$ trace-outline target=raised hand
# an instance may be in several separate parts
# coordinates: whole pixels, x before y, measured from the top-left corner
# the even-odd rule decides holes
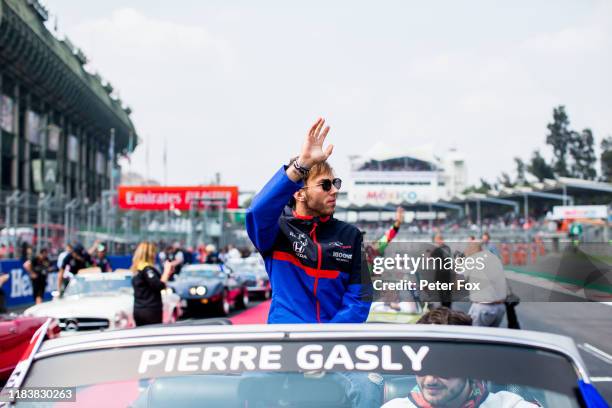
[[[332,154],[333,149],[333,145],[328,145],[324,151],[323,148],[323,143],[329,131],[330,127],[324,127],[325,121],[323,118],[319,118],[313,125],[308,133],[302,146],[302,149],[298,161],[300,165],[310,168],[315,165],[324,161]]]
[[[396,210],[395,219],[395,225],[397,225],[399,227],[404,220],[404,208],[400,206],[398,206]]]

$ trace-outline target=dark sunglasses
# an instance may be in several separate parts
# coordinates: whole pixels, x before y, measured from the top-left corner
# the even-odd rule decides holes
[[[303,187],[304,189],[317,186],[321,186],[323,190],[323,191],[328,192],[332,189],[332,185],[339,191],[342,185],[342,180],[339,178],[334,178],[333,180],[327,179],[322,179],[320,183],[313,186]]]

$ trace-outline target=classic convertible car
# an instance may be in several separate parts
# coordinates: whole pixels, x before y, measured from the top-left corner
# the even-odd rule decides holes
[[[593,385],[573,340],[562,336],[536,332],[461,326],[371,324],[302,325],[162,325],[111,332],[92,333],[43,341],[44,327],[37,333],[34,346],[12,375],[0,397],[8,399],[19,390],[40,387],[67,387],[64,401],[71,399],[70,407],[88,407],[108,403],[113,406],[148,407],[270,407],[351,407],[360,397],[362,406],[381,407],[435,407],[439,406],[588,408],[608,406]]]
[[[231,267],[234,273],[241,276],[245,280],[248,291],[251,297],[259,296],[265,300],[270,299],[272,292],[269,277],[267,273],[262,259],[252,258],[244,258],[233,260],[228,260],[225,265]]]
[[[180,274],[168,284],[168,289],[179,295],[186,314],[194,315],[206,311],[212,311],[218,315],[225,316],[229,314],[232,307],[238,309],[245,309],[249,303],[249,293],[244,278],[233,273],[232,268],[218,264],[191,264],[183,267]]]
[[[45,316],[58,318],[60,327],[66,332],[73,332],[90,330],[115,329],[134,327],[133,310],[133,290],[131,282],[132,272],[124,270],[119,270],[111,273],[92,272],[88,273],[78,273],[70,282],[61,298],[56,296],[53,301],[39,304],[26,309],[24,314],[30,316]],[[165,291],[162,293],[163,307],[163,323],[175,322],[182,314],[179,296]]]
[[[0,314],[0,383],[5,382],[8,378],[22,355],[29,345],[32,337],[38,328],[45,324],[47,318],[40,317],[24,316],[13,314]],[[47,338],[54,338],[58,336],[61,331],[56,320],[52,320],[47,329]]]

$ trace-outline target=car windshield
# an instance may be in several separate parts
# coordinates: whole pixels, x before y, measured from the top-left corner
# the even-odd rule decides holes
[[[69,283],[64,294],[65,296],[84,295],[96,293],[115,293],[124,291],[128,292],[132,291],[131,279],[131,275],[107,273],[100,273],[102,274],[75,276]]]
[[[195,343],[91,350],[42,358],[36,361],[26,380],[25,387],[75,386],[77,399],[84,407],[111,392],[117,399],[117,406],[145,407],[194,406],[227,407],[351,407],[356,392],[364,398],[378,397],[380,405],[392,401],[395,406],[437,407],[443,402],[462,404],[452,406],[479,406],[485,401],[491,406],[516,406],[521,401],[525,401],[521,407],[580,407],[581,403],[576,399],[578,380],[574,366],[564,355],[529,347],[446,341],[355,341],[341,342],[335,341],[287,342],[273,343]]]
[[[255,266],[247,264],[231,264],[232,270],[237,273],[241,274],[245,273],[256,274],[258,273],[258,268]]]
[[[188,268],[190,269],[185,269],[181,271],[180,276],[183,278],[220,278],[224,276],[224,273],[220,269],[216,268],[212,269],[213,268]]]

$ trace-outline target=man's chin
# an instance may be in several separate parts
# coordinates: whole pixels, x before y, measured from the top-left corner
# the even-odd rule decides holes
[[[326,216],[330,216],[334,214],[335,210],[335,204],[334,206],[328,207],[324,210],[323,215]]]

